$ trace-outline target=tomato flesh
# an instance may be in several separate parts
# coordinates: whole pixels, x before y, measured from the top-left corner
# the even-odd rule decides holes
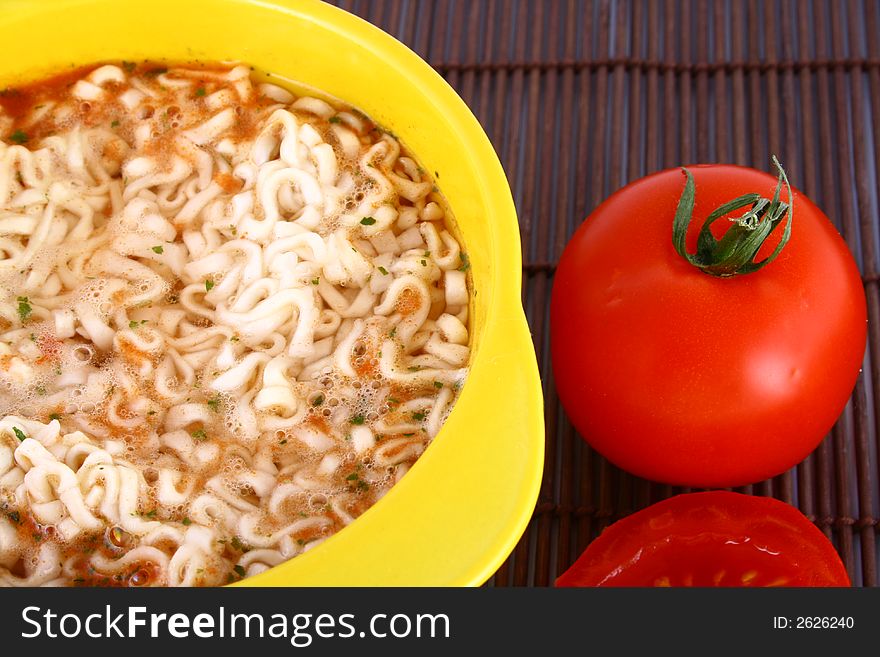
[[[741,486],[771,477],[797,464],[817,446],[843,410],[857,378],[865,354],[867,310],[860,274],[844,242],[826,216],[807,198],[795,189],[791,239],[774,262],[754,273],[721,278],[704,273],[677,254],[672,244],[672,222],[686,178],[680,169],[661,172],[632,183],[602,203],[575,233],[560,259],[551,300],[551,348],[557,392],[574,426],[596,450],[620,467],[641,477],[673,484],[704,488]],[[771,198],[777,180],[768,174],[735,165],[690,166],[696,185],[695,217],[688,232],[688,249],[693,254],[702,221],[720,204],[752,191]],[[782,231],[779,227],[759,252],[759,259],[773,251]],[[712,226],[718,238],[730,223],[723,218]]]
[[[558,578],[556,586],[623,586],[766,587],[789,586],[849,586],[849,578],[839,557],[826,537],[796,509],[778,500],[720,491],[680,495],[651,506],[612,525],[592,543],[571,568]]]

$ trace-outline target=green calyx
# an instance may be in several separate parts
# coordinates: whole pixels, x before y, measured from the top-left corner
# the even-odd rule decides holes
[[[726,277],[758,271],[776,258],[790,239],[792,215],[793,194],[785,172],[775,156],[771,159],[780,173],[772,200],[755,193],[746,194],[719,206],[708,216],[699,233],[696,254],[688,253],[686,249],[686,235],[693,216],[695,186],[692,174],[688,169],[683,168],[687,181],[679,201],[673,225],[673,243],[678,254],[705,273],[720,277]],[[772,253],[763,260],[756,262],[755,258],[761,246],[786,216],[783,233],[778,244]],[[733,224],[720,239],[716,239],[710,229],[713,223],[726,215],[746,207],[750,208],[742,216],[728,219]],[[788,193],[788,203],[782,202],[779,197],[784,183]]]

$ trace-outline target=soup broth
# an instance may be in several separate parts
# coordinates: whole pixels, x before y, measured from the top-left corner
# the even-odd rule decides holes
[[[403,477],[444,423],[464,382],[469,357],[467,260],[455,235],[451,215],[434,182],[402,144],[360,112],[332,99],[304,96],[258,79],[245,65],[175,65],[125,62],[92,66],[0,93],[0,365],[0,585],[192,586],[225,584],[261,572],[316,546],[357,518]]]

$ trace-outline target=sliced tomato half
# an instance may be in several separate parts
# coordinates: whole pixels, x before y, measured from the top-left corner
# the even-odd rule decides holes
[[[605,530],[555,583],[561,587],[586,586],[692,586],[696,587],[849,586],[850,582],[845,567],[830,541],[797,509],[776,499],[719,491],[681,495],[662,501],[618,521]]]

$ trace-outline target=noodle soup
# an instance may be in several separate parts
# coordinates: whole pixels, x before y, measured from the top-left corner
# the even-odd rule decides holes
[[[0,585],[218,585],[261,572],[315,546],[356,519],[398,481],[436,435],[457,398],[469,360],[467,259],[452,231],[452,219],[434,183],[396,139],[353,108],[258,81],[248,66],[174,66],[120,63],[75,71],[0,95],[0,380]]]

